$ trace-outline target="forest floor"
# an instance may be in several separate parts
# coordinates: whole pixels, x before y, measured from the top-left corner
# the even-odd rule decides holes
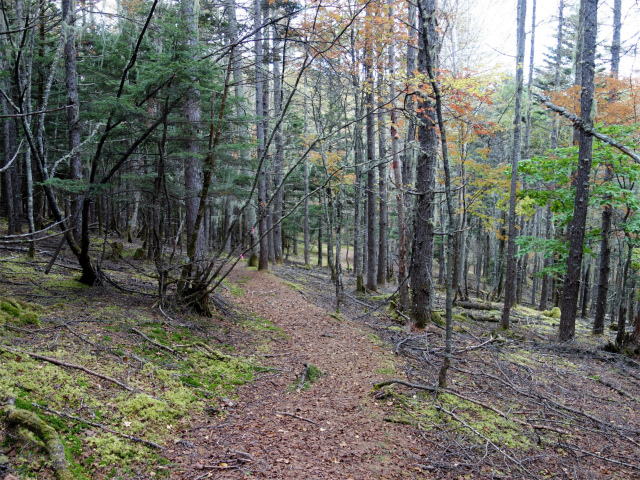
[[[576,341],[562,345],[556,343],[558,320],[526,307],[515,308],[513,329],[498,332],[499,304],[484,303],[485,310],[455,308],[454,358],[447,389],[434,388],[443,353],[443,328],[434,324],[419,332],[406,324],[388,307],[394,284],[371,295],[356,295],[352,277],[346,277],[346,295],[336,315],[335,290],[325,269],[309,269],[294,264],[272,267],[269,273],[239,265],[229,276],[215,301],[220,310],[212,319],[156,308],[151,264],[132,258],[135,246],[125,246],[125,259],[103,259],[102,267],[116,284],[139,293],[123,292],[110,286],[87,288],[78,283],[74,261],[63,253],[47,276],[43,271],[56,245],[42,245],[33,263],[22,249],[0,249],[0,409],[7,409],[11,397],[19,408],[32,411],[60,434],[74,478],[280,479],[459,478],[525,478],[640,479],[640,365],[636,360],[603,350],[612,333],[596,338],[589,333],[589,318],[579,322]],[[42,442],[28,431],[3,424],[0,433],[0,478],[54,478]],[[384,380],[399,380],[378,390],[373,385]]]

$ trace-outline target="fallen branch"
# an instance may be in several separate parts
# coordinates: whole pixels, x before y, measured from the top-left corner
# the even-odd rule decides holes
[[[100,428],[108,432],[135,442],[144,444],[150,447],[158,449],[162,449],[163,447],[153,442],[133,436],[121,433],[101,424],[93,422],[68,414],[50,409],[47,407],[33,402],[31,405],[58,416],[81,422],[94,427]]]
[[[136,294],[153,297],[157,297],[159,295],[131,289],[123,287],[108,277],[100,267],[101,266],[97,266],[97,270],[100,276],[105,279],[109,283],[116,288],[127,293],[131,293]]]
[[[571,445],[563,442],[558,444],[563,448],[568,448],[572,450],[578,451],[586,455],[592,456],[605,461],[616,464],[631,468],[636,470],[640,470],[640,466],[623,462],[599,455],[582,449],[576,446]]]
[[[601,379],[600,377],[597,377],[597,382],[615,391],[619,394],[632,400],[640,403],[639,399],[633,396],[621,388],[614,385]]]
[[[487,316],[473,315],[469,313],[467,314],[470,318],[475,321],[497,323],[501,322],[499,318],[495,316]]]
[[[4,346],[0,346],[0,348],[14,353],[27,355],[33,358],[45,361],[56,365],[79,370],[115,384],[129,391],[134,392],[138,390],[128,386],[121,382],[115,379],[91,370],[79,365],[71,364],[54,358],[48,357],[31,352],[19,350]]]
[[[515,417],[509,416],[500,410],[485,403],[462,394],[451,389],[431,387],[426,385],[416,384],[397,379],[393,379],[374,384],[374,389],[378,389],[388,385],[397,384],[408,386],[408,387],[437,393],[441,392],[453,395],[492,411],[503,418],[533,429],[552,431],[561,434],[568,434],[571,432],[544,425],[539,425],[530,423]]]
[[[527,469],[517,460],[511,456],[499,447],[487,437],[468,424],[462,419],[455,414],[454,412],[446,410],[446,409],[440,406],[436,406],[436,410],[442,411],[450,416],[472,432],[479,437],[485,440],[488,444],[492,445],[495,449],[507,458],[513,462],[529,474],[533,476],[531,472]]]
[[[496,308],[490,305],[483,304],[472,302],[467,301],[457,302],[456,306],[466,309],[483,310],[496,310]]]
[[[167,346],[161,344],[153,340],[146,335],[135,328],[131,328],[131,331],[139,335],[143,338],[150,343],[175,355],[179,356],[176,351]]]
[[[289,416],[295,418],[311,423],[315,425],[318,425],[318,423],[310,419],[296,415],[291,413],[285,412],[275,412],[282,415],[284,415]]]
[[[18,409],[13,406],[14,401],[11,397],[9,400],[10,405],[6,419],[9,425],[15,427],[22,427],[29,430],[42,440],[48,453],[52,463],[52,467],[58,480],[72,480],[74,477],[69,470],[66,459],[64,447],[55,429],[48,425],[34,413],[23,409]]]

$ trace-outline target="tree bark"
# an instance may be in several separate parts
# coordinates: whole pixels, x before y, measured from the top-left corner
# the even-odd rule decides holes
[[[261,24],[261,0],[255,0],[254,5],[254,27],[256,30],[254,50],[255,48],[256,106],[256,110],[257,124],[256,128],[257,142],[257,157],[259,161],[263,159],[265,144],[265,123],[263,95],[264,95],[263,76],[263,55],[262,48],[263,46]],[[258,184],[258,224],[259,248],[258,269],[263,270],[268,268],[268,253],[267,226],[266,209],[267,195],[266,172],[263,160],[258,172],[259,177]]]
[[[367,148],[367,257],[367,276],[366,287],[371,291],[376,291],[376,227],[375,188],[375,163],[374,102],[374,92],[373,69],[371,64],[373,61],[373,53],[370,39],[366,47],[365,64],[367,96],[366,107],[366,126]]]
[[[396,68],[395,45],[392,41],[388,50],[389,62],[390,90],[391,106],[390,117],[391,125],[390,130],[394,179],[396,186],[396,205],[398,236],[398,272],[397,279],[399,287],[398,308],[401,312],[409,310],[409,286],[406,280],[407,274],[407,238],[404,211],[404,196],[402,176],[402,165],[398,155],[399,143],[399,137],[397,123],[397,110],[395,76]],[[391,2],[389,2],[390,7],[389,14],[390,18],[394,19],[394,11]]]
[[[572,186],[576,188],[573,218],[569,226],[570,245],[567,261],[567,273],[564,283],[561,310],[561,316],[559,336],[560,341],[567,341],[573,338],[575,334],[575,321],[580,280],[579,276],[583,254],[583,249],[588,203],[593,137],[580,129],[579,140],[578,168],[576,174],[573,178]],[[580,118],[589,127],[593,127],[593,114],[595,61],[597,22],[597,0],[581,0],[581,7],[584,17],[583,51],[581,57],[582,62],[581,83],[582,84]]]
[[[516,198],[518,167],[521,155],[521,129],[522,125],[521,112],[521,107],[523,84],[523,74],[525,50],[525,34],[526,0],[519,0],[517,11],[517,31],[516,82],[516,88],[514,112],[514,121],[513,144],[511,163],[511,181],[509,207],[507,256],[506,262],[507,266],[505,288],[504,305],[501,320],[501,328],[508,329],[510,322],[510,310],[515,302],[516,286],[516,215]]]
[[[185,138],[184,143],[185,158],[184,163],[185,191],[185,229],[187,236],[187,245],[191,244],[191,239],[194,235],[196,218],[200,201],[200,192],[203,180],[202,161],[200,157],[199,136],[201,116],[200,95],[196,74],[188,76],[190,84],[186,92],[183,110],[185,122],[183,126]],[[194,0],[185,0],[180,3],[183,24],[185,29],[184,42],[185,53],[189,56],[189,50],[195,47],[198,42],[198,16],[197,5]],[[202,259],[206,248],[206,239],[201,229],[198,233],[194,257],[187,259],[187,263]]]
[[[413,243],[410,272],[411,282],[411,318],[419,328],[424,328],[430,319],[433,306],[433,251],[435,219],[435,182],[438,160],[438,135],[435,114],[435,103],[427,97],[423,97],[417,114],[418,124],[417,128],[420,147],[416,168],[416,202],[413,223]],[[418,71],[423,75],[427,73],[427,69],[432,67],[436,50],[435,41],[434,19],[426,18],[423,9],[428,10],[427,15],[435,15],[435,6],[432,0],[428,0],[425,5],[420,5],[419,30]],[[425,36],[429,36],[429,44],[425,46]],[[440,259],[440,267],[442,268],[443,255]]]
[[[283,264],[282,226],[283,200],[284,190],[281,186],[283,175],[284,149],[282,130],[281,125],[277,125],[274,139],[275,146],[274,165],[274,176],[273,174],[275,192],[274,195],[272,216],[274,225],[273,232],[274,251],[275,263],[279,264]],[[282,111],[282,84],[284,65],[285,60],[282,56],[284,52],[283,43],[277,29],[277,25],[274,25],[273,54],[273,76],[274,118],[280,118]]]
[[[378,159],[378,176],[379,198],[379,235],[378,254],[377,277],[377,284],[383,286],[386,282],[387,260],[388,241],[387,236],[388,213],[387,208],[388,200],[386,178],[387,165],[386,160],[386,130],[384,124],[384,94],[383,90],[384,74],[384,66],[378,65],[378,110],[377,114],[378,122],[378,144],[379,148]]]
[[[78,183],[82,178],[82,162],[79,148],[81,141],[81,131],[79,113],[79,104],[76,59],[75,34],[75,5],[73,0],[62,0],[62,11],[66,38],[64,46],[65,70],[65,82],[67,97],[67,121],[69,150],[71,154],[70,161],[70,179]],[[74,193],[71,198],[71,212],[72,218],[71,223],[74,227],[74,237],[79,240],[81,232],[81,215],[82,195]]]

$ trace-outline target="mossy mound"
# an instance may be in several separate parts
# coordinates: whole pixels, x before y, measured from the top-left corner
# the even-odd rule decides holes
[[[37,314],[40,313],[44,310],[41,306],[32,304],[12,298],[0,297],[0,325],[9,322],[24,325],[39,325],[40,321]]]
[[[431,314],[431,321],[435,324],[441,326],[445,326],[446,322],[444,318],[443,319],[444,312],[440,311],[432,311]]]
[[[558,319],[560,319],[561,315],[561,311],[558,307],[554,307],[550,310],[546,310],[542,312],[543,315],[547,317]]]

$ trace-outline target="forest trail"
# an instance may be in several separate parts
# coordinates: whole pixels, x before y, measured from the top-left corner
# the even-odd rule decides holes
[[[359,479],[424,478],[416,464],[421,453],[419,445],[406,427],[384,421],[386,402],[377,402],[369,395],[373,383],[384,378],[384,372],[393,369],[394,354],[377,345],[373,337],[348,321],[340,321],[305,299],[302,293],[285,284],[271,274],[236,267],[230,281],[242,281],[245,294],[235,300],[238,306],[271,321],[282,330],[282,336],[264,357],[264,363],[280,370],[274,374],[268,374],[238,389],[238,403],[231,405],[224,420],[206,427],[192,430],[190,441],[198,445],[199,456],[192,450],[189,456],[182,458],[183,468],[196,470],[184,478],[243,478],[248,474],[264,478],[291,479]],[[307,390],[296,391],[294,386],[307,363],[316,366],[323,374]],[[194,475],[199,470],[203,476]]]

